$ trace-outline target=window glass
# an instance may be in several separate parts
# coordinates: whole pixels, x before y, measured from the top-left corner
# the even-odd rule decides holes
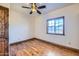
[[[63,30],[64,32],[64,30],[63,26],[64,28],[64,23],[63,25],[64,21],[64,17],[58,17],[60,18],[56,18],[48,20],[48,31],[46,32],[53,34],[64,34]]]

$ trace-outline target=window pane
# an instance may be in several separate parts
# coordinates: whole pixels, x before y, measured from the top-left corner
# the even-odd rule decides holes
[[[56,33],[63,34],[63,26],[56,26],[56,31],[55,29]]]
[[[54,33],[54,27],[53,26],[49,26],[48,29],[48,33]]]
[[[51,26],[54,26],[54,20],[51,20]]]
[[[56,19],[55,22],[57,25],[59,23],[59,19]]]
[[[55,26],[59,26],[59,23],[56,23]]]
[[[63,30],[61,28],[59,31],[59,34],[63,34]]]
[[[51,27],[52,33],[54,33],[54,26]]]
[[[63,18],[60,18],[59,21],[59,23],[63,23]]]
[[[56,26],[63,25],[63,19],[59,19],[55,20],[55,22]]]
[[[57,35],[59,32],[59,30],[57,28],[55,32]]]
[[[59,31],[59,27],[57,26],[55,26],[55,32],[58,33]]]
[[[49,22],[48,20],[48,26],[54,26],[54,20],[50,20]]]
[[[59,29],[59,26],[55,26],[55,30],[56,28],[55,32],[57,30]]]
[[[60,19],[59,20],[59,25],[63,25],[63,18],[62,18]]]
[[[51,26],[52,22],[51,24],[51,21],[48,21],[48,26]]]
[[[48,29],[48,33],[51,33],[52,29],[49,25]]]
[[[63,30],[63,26],[59,26],[59,30]]]

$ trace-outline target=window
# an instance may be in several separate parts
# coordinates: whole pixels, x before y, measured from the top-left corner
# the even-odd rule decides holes
[[[47,33],[50,34],[57,34],[64,35],[64,16],[62,17],[54,18],[47,20]]]

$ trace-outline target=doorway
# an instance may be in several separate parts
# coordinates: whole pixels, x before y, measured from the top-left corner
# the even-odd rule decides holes
[[[8,43],[9,39],[8,34],[9,30],[8,32],[8,25],[9,13],[9,9],[5,7],[1,6],[0,7],[0,56],[5,56],[9,55],[8,52]]]

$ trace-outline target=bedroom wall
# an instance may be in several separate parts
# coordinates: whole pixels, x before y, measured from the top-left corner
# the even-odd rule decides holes
[[[8,3],[0,3],[1,6],[4,6],[10,8],[10,4]]]
[[[32,38],[33,38],[33,30],[32,26],[33,28],[33,23],[29,16],[26,15],[11,9],[10,10],[10,14],[9,27],[9,42],[12,43],[25,40]]]
[[[35,25],[35,37],[38,38],[48,41],[54,43],[66,46],[74,48],[79,49],[79,4],[73,4],[73,5],[59,9],[52,11],[47,14],[38,16],[37,18],[36,16]],[[47,34],[46,31],[46,23],[47,19],[58,17],[60,17],[61,16],[65,16],[65,36],[59,35],[55,35]]]

